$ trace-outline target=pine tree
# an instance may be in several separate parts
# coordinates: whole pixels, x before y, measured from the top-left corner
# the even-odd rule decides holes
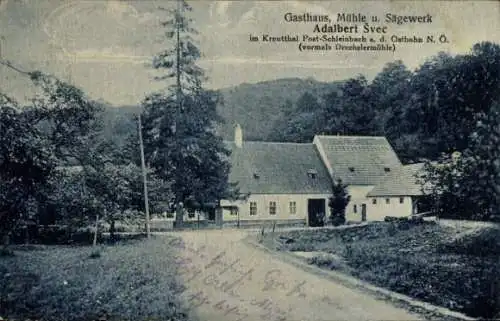
[[[159,177],[172,183],[176,204],[184,203],[184,207],[191,209],[198,209],[217,202],[230,193],[227,182],[229,170],[228,152],[222,140],[215,132],[215,124],[221,120],[216,111],[220,98],[215,92],[205,90],[202,85],[205,78],[203,70],[195,64],[202,55],[196,44],[193,37],[198,32],[190,26],[192,20],[187,16],[191,8],[184,0],[178,0],[175,9],[161,9],[172,15],[172,19],[161,23],[166,28],[165,37],[173,43],[173,47],[161,52],[153,58],[153,68],[167,71],[158,80],[167,82],[167,90],[150,95],[142,102],[145,109],[144,122],[144,138],[146,158]],[[176,226],[182,226],[182,212],[176,215]]]

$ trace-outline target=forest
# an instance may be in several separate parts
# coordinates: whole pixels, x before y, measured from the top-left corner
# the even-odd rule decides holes
[[[500,148],[500,45],[488,42],[474,44],[469,53],[457,55],[442,53],[430,58],[414,71],[409,70],[402,61],[390,62],[370,83],[363,74],[347,80],[338,89],[321,96],[306,92],[296,101],[295,105],[282,120],[277,121],[269,138],[276,141],[301,142],[311,142],[315,134],[340,135],[378,135],[386,137],[404,163],[426,162],[427,171],[420,179],[429,186],[428,194],[432,195],[436,209],[448,217],[475,219],[498,219],[498,210],[500,203]]]

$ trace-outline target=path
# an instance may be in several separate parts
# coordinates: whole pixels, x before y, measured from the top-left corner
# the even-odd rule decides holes
[[[184,248],[178,259],[187,289],[183,294],[201,321],[258,321],[262,320],[303,321],[364,320],[419,320],[418,316],[374,298],[367,294],[349,288],[307,272],[283,262],[269,254],[245,244],[242,240],[247,235],[244,231],[230,230],[215,230],[175,233],[183,238]]]

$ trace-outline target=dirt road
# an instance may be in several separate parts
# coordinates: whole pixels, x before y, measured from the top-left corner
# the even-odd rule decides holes
[[[364,320],[417,320],[422,318],[382,301],[374,299],[369,295],[346,287],[342,285],[307,272],[281,261],[270,254],[245,244],[242,240],[247,235],[245,231],[225,230],[175,233],[182,238],[183,244],[169,244],[181,248],[177,260],[184,272],[183,277],[187,289],[183,294],[199,319],[206,321],[274,321],[303,321]]]

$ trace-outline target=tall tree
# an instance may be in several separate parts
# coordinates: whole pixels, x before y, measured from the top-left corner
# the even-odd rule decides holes
[[[372,98],[371,90],[365,77],[361,75],[348,80],[341,86],[341,93],[333,92],[326,97],[325,115],[326,121],[325,131],[331,134],[358,135],[372,135],[376,132],[377,126],[375,115],[376,115]]]
[[[500,220],[500,146],[500,104],[496,103],[487,114],[480,115],[474,131],[469,137],[469,145],[462,153],[444,154],[437,163],[427,164],[427,169],[423,177],[430,189],[430,193],[434,200],[434,205],[441,215],[447,217],[463,219]]]
[[[322,131],[324,124],[324,118],[320,116],[322,112],[322,106],[316,97],[312,93],[306,92],[296,101],[294,109],[291,105],[292,111],[285,115],[286,119],[281,123],[276,124],[280,127],[275,128],[273,135],[271,136],[272,140],[295,142],[309,142],[313,140],[314,135]]]
[[[157,80],[166,81],[168,85],[165,91],[151,94],[144,101],[144,133],[145,151],[148,161],[159,177],[172,183],[176,203],[184,203],[187,208],[200,208],[217,201],[231,194],[228,182],[229,164],[228,160],[229,152],[225,147],[221,138],[216,135],[215,124],[221,120],[216,111],[216,106],[220,98],[215,92],[204,90],[202,84],[205,79],[203,70],[195,64],[202,55],[196,44],[193,37],[197,32],[190,26],[191,20],[187,14],[193,9],[184,1],[178,0],[174,10],[161,8],[173,17],[161,24],[166,28],[165,36],[174,46],[159,53],[153,60],[153,67],[167,72]],[[176,224],[182,225],[183,216],[179,212],[176,218]]]
[[[50,195],[53,191],[55,182],[52,178],[56,166],[69,157],[74,157],[84,138],[91,130],[91,125],[96,115],[97,107],[89,100],[85,96],[81,90],[54,77],[38,71],[28,72],[22,70],[5,61],[0,61],[2,65],[15,70],[26,76],[41,89],[41,95],[32,101],[31,105],[21,108],[15,101],[0,93],[0,112],[2,120],[0,124],[0,146],[1,150],[0,161],[0,184],[1,190],[0,207],[2,226],[2,236],[8,236],[18,223],[24,219],[36,219],[37,215],[48,201]]]
[[[453,57],[447,54],[442,53],[424,63],[416,72],[411,82],[411,89],[412,95],[407,108],[408,126],[408,130],[417,134],[421,143],[422,156],[435,159],[443,152],[450,153],[457,151],[463,151],[468,145],[469,136],[474,130],[480,114],[489,112],[493,102],[500,94],[500,46],[488,42],[475,45],[470,53]]]
[[[22,220],[35,219],[38,211],[38,205],[44,201],[48,187],[48,179],[55,168],[56,162],[52,149],[39,130],[31,123],[27,114],[18,106],[16,102],[0,93],[0,235],[3,239],[4,245],[8,245],[10,234]]]

